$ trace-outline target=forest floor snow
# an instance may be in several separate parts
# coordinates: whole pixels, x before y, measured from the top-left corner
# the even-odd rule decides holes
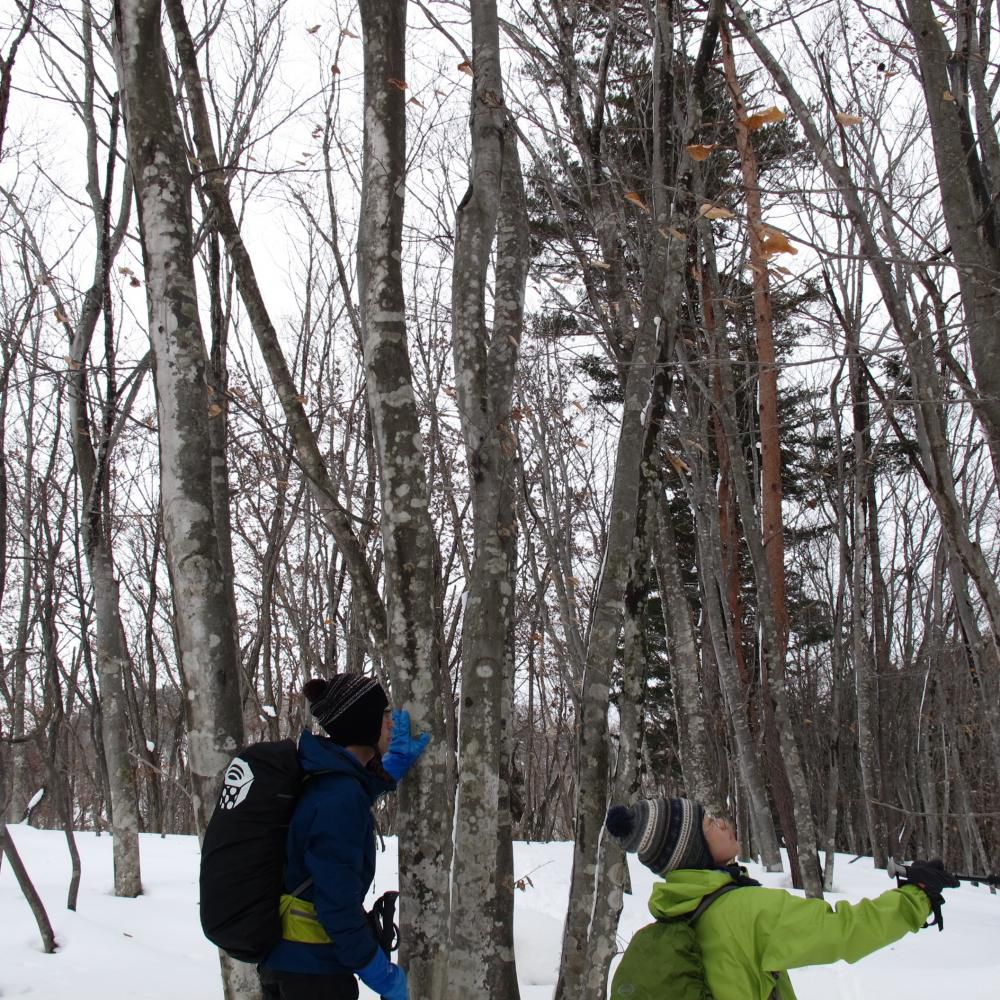
[[[201,935],[197,910],[198,845],[195,837],[142,835],[141,854],[144,895],[134,900],[114,898],[110,835],[77,834],[82,861],[82,881],[76,913],[64,908],[71,867],[62,833],[16,825],[9,829],[46,907],[59,945],[56,954],[44,955],[35,922],[6,861],[0,868],[0,997],[88,1000],[165,1000],[222,998],[217,952]],[[922,930],[852,966],[844,963],[792,971],[792,979],[801,1000],[872,1000],[899,997],[916,1000],[953,996],[968,1000],[1000,999],[1000,896],[983,887],[964,886],[948,893],[944,932]],[[524,890],[516,893],[515,944],[522,1000],[551,1000],[556,979],[571,863],[571,845],[564,843],[515,844],[515,878],[523,880]],[[870,860],[837,856],[832,901],[874,896],[891,886],[885,873],[874,870]],[[630,855],[634,894],[627,896],[619,930],[620,945],[650,919],[645,905],[655,878]],[[372,898],[397,884],[396,842],[390,837],[380,858]],[[787,875],[769,875],[750,865],[750,873],[768,885],[788,888]],[[361,1000],[373,996],[362,987]]]

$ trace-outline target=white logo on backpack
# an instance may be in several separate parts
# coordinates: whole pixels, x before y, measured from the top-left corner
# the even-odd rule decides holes
[[[219,804],[221,808],[229,810],[233,809],[241,803],[247,796],[254,778],[253,773],[248,763],[240,758],[234,758],[226,770]]]

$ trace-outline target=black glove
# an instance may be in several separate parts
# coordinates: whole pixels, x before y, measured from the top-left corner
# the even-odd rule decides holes
[[[906,867],[906,876],[898,881],[900,885],[911,884],[921,888],[930,901],[934,917],[934,922],[940,930],[944,930],[941,909],[945,901],[942,894],[943,888],[956,888],[961,884],[956,877],[945,869],[940,858],[927,861],[915,860]]]

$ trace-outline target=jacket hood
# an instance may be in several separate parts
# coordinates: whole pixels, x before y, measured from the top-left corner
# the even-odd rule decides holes
[[[648,905],[652,916],[657,919],[670,919],[685,915],[695,910],[703,897],[734,880],[730,872],[720,869],[679,869],[668,872],[663,881],[654,885]]]
[[[330,773],[352,776],[364,786],[372,798],[392,790],[396,787],[395,782],[381,769],[374,770],[365,766],[351,753],[342,746],[325,737],[319,736],[307,730],[301,734],[298,743],[298,755],[302,768],[307,774]]]

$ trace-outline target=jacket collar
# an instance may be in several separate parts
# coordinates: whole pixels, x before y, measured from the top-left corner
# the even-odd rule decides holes
[[[372,800],[396,787],[396,783],[382,770],[380,758],[376,756],[368,767],[364,766],[353,754],[327,737],[317,735],[307,730],[301,734],[298,744],[298,753],[300,762],[307,776],[329,773],[353,777],[363,785]]]
[[[701,869],[680,869],[667,873],[663,881],[654,885],[649,902],[649,911],[656,919],[671,919],[693,912],[703,897],[730,883],[742,885],[760,885],[746,875],[746,870],[734,865],[727,868]]]

